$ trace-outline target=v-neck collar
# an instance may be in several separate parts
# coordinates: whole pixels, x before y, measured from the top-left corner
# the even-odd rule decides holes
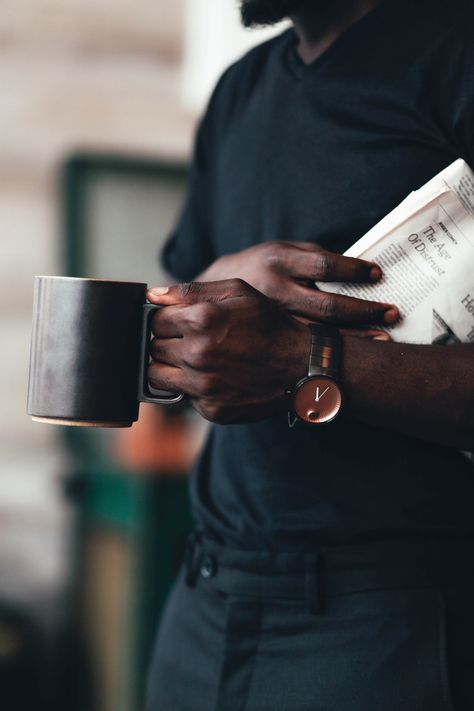
[[[367,13],[357,20],[339,35],[329,47],[317,58],[308,64],[303,61],[297,52],[296,48],[298,40],[296,32],[293,27],[286,31],[286,41],[283,48],[285,64],[295,78],[301,80],[310,74],[327,64],[333,56],[344,50],[344,47],[352,41],[367,25],[369,26],[381,16],[385,10],[387,6],[391,4],[392,0],[382,0],[379,4]]]

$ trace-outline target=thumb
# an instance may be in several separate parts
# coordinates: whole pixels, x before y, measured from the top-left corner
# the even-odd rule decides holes
[[[154,287],[148,290],[146,295],[148,300],[152,303],[162,305],[190,305],[202,302],[218,302],[233,297],[245,295],[254,289],[241,279],[228,279],[228,280],[204,282],[191,282],[183,283],[167,287]]]

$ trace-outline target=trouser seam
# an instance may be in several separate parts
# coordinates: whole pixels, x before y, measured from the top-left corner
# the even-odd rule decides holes
[[[249,678],[247,689],[247,694],[243,711],[250,711],[248,707],[251,696],[252,685],[256,667],[257,665],[257,659],[261,642],[262,628],[263,605],[263,601],[261,595],[258,600],[258,625],[256,629],[256,637],[255,652],[253,658],[252,668],[250,673]]]
[[[440,590],[438,596],[439,624],[439,639],[438,643],[439,649],[439,667],[440,679],[443,696],[443,705],[446,711],[455,711],[453,702],[448,660],[447,645],[447,626],[446,603],[445,590]]]

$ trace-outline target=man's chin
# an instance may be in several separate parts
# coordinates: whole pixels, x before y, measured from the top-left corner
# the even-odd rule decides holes
[[[241,0],[240,10],[242,22],[245,27],[253,27],[258,26],[273,25],[286,18],[309,0]]]

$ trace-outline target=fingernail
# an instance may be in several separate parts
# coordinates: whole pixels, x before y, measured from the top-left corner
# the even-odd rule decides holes
[[[373,338],[373,340],[386,342],[391,340],[389,334],[385,333],[381,333]]]
[[[384,314],[384,322],[388,324],[395,324],[399,317],[399,313],[397,308],[395,307],[390,307]]]
[[[376,265],[375,265],[371,268],[370,273],[370,279],[373,281],[379,280],[382,276],[382,270]]]
[[[168,293],[169,289],[169,287],[155,287],[153,288],[148,290],[148,294],[149,293],[155,296],[159,296]]]

